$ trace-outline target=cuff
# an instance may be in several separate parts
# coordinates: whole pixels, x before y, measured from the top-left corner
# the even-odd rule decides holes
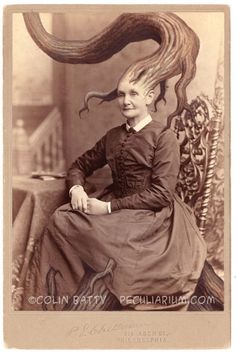
[[[111,202],[108,202],[107,205],[108,212],[110,215],[111,211]]]
[[[69,195],[71,198],[71,194],[73,190],[80,187],[83,188],[81,185],[75,185],[71,187],[69,191]]]
[[[111,211],[113,211],[111,212],[116,211],[121,209],[121,206],[119,202],[119,199],[113,199],[110,203]]]

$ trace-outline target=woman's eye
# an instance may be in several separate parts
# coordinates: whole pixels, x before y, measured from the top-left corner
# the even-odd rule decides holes
[[[133,96],[136,96],[137,94],[137,92],[131,92],[132,97]]]

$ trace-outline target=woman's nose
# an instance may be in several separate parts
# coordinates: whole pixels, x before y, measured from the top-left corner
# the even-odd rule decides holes
[[[129,96],[127,95],[125,95],[124,98],[123,103],[125,104],[129,104],[130,102]]]

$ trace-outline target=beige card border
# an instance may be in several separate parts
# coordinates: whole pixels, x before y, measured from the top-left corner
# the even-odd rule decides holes
[[[150,348],[225,348],[230,346],[230,295],[231,291],[230,280],[230,117],[230,8],[225,5],[16,5],[4,7],[4,100],[3,104],[4,112],[4,246],[4,333],[5,345],[10,348],[58,348],[62,349],[69,348],[77,349],[82,348],[130,348],[136,348],[141,349]],[[116,6],[128,11],[147,11],[147,7],[151,11],[206,12],[223,12],[225,16],[225,173],[225,223],[224,227],[225,243],[224,247],[225,265],[225,310],[221,312],[188,312],[184,313],[172,312],[55,312],[30,312],[24,311],[18,312],[11,309],[11,271],[12,231],[11,224],[12,193],[11,170],[12,153],[11,149],[12,143],[11,133],[12,129],[12,114],[11,110],[12,102],[11,86],[12,82],[12,13],[34,10],[40,12],[73,12],[83,8],[83,11],[97,8],[102,6],[107,9],[112,6]]]

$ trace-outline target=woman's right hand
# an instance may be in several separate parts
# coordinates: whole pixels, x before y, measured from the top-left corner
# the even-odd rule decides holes
[[[77,187],[73,189],[71,193],[71,203],[72,209],[76,210],[77,209],[86,213],[87,211],[87,204],[88,196],[83,187],[81,186],[75,186]]]

